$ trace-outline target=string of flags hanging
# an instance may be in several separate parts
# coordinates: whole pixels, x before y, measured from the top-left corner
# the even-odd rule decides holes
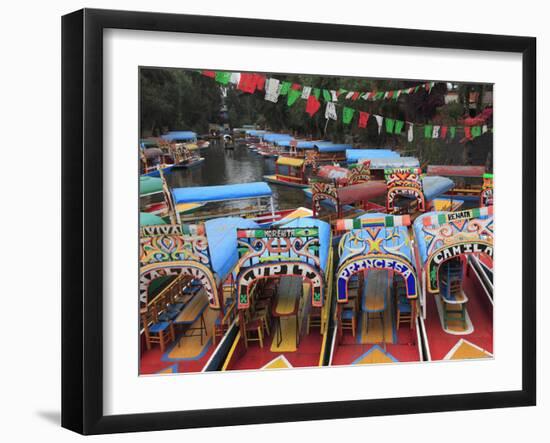
[[[409,94],[413,94],[421,90],[426,90],[429,94],[436,82],[425,82],[415,86],[406,88],[383,91],[351,91],[341,88],[337,90],[333,90],[317,88],[287,81],[281,81],[275,78],[266,78],[264,74],[248,73],[238,73],[219,71],[202,70],[201,73],[205,76],[213,78],[222,85],[235,84],[239,90],[249,93],[265,90],[266,95],[265,99],[277,103],[279,96],[288,96],[288,100],[294,102],[300,97],[307,100],[312,93],[318,100],[322,92],[323,99],[327,102],[336,102],[342,99],[354,101],[361,99],[367,101],[374,101],[388,99],[392,99],[396,100],[402,95]]]
[[[361,100],[370,101],[396,99],[405,94],[413,94],[423,89],[430,94],[435,82],[425,82],[414,87],[385,91],[350,91],[343,89],[333,90],[313,87],[287,81],[282,81],[274,77],[267,78],[264,74],[201,70],[200,74],[214,79],[219,84],[225,86],[232,84],[240,91],[251,94],[264,91],[264,100],[277,104],[282,97],[286,97],[286,103],[290,108],[300,99],[306,100],[305,111],[311,118],[321,109],[321,100],[325,101],[325,111],[324,115],[327,120],[338,120],[337,106],[341,107],[342,123],[349,126],[357,115],[357,128],[366,128],[371,116],[376,120],[379,135],[384,127],[386,133],[406,136],[408,142],[413,142],[415,133],[414,128],[420,128],[425,139],[452,139],[456,137],[458,131],[463,132],[465,139],[472,140],[493,129],[484,124],[476,126],[464,125],[441,125],[417,123],[392,118],[357,110],[340,102]]]

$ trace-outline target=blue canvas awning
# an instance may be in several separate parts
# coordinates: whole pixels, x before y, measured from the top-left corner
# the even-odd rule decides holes
[[[395,158],[399,158],[399,153],[396,152],[390,149],[347,149],[346,152],[346,159],[348,163],[352,163],[357,162],[360,160],[364,160]]]
[[[353,147],[349,144],[338,144],[330,142],[315,142],[314,144],[315,148],[317,148],[319,152],[341,152],[346,151],[352,148]]]
[[[289,134],[269,133],[262,135],[262,137],[264,141],[273,143],[277,141],[288,140],[290,140],[294,138]]]
[[[256,130],[248,129],[244,132],[248,135],[254,137],[260,137],[267,133],[265,130]]]
[[[323,221],[314,218],[306,217],[299,218],[281,226],[282,228],[289,227],[317,227],[319,230],[319,259],[322,271],[325,271],[328,263],[329,252],[331,240],[331,229],[329,224]]]
[[[421,166],[418,159],[414,157],[386,157],[384,158],[376,158],[370,160],[370,169],[381,169],[408,168],[417,168]]]
[[[196,139],[197,138],[197,134],[191,131],[171,131],[161,137],[163,138],[163,139],[170,142],[178,142],[191,141]]]
[[[237,228],[246,229],[259,228],[258,224],[250,220],[237,217],[225,217],[216,219],[205,221],[205,227],[211,261],[211,268],[220,278],[222,282],[233,269],[238,261],[237,238]]]
[[[214,186],[193,187],[181,188],[174,188],[172,191],[175,203],[211,202],[260,197],[272,197],[272,189],[264,182],[254,182],[252,183],[233,184]]]
[[[297,144],[296,148],[299,149],[313,149],[316,142],[316,141],[297,140]],[[279,140],[275,142],[278,145],[282,147],[290,147],[290,142],[291,144],[292,139],[285,139],[283,140]]]
[[[426,201],[430,201],[441,195],[442,195],[451,190],[454,186],[454,182],[450,179],[446,177],[436,176],[425,176],[422,180],[424,197]]]

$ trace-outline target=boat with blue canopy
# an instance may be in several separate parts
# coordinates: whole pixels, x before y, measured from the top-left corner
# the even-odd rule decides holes
[[[486,178],[492,178],[492,174],[487,174],[485,166],[463,165],[428,165],[427,170],[427,175],[437,175],[452,178],[456,186],[445,195],[451,197],[457,197],[464,200],[476,203],[480,202],[481,206],[487,206],[488,199],[482,197],[483,189],[492,188],[492,180],[489,187],[489,180]]]
[[[192,187],[182,188],[173,188],[172,193],[176,203],[205,202],[217,202],[231,200],[237,200],[255,198],[269,198],[272,202],[272,190],[265,182],[254,182],[252,183],[243,183],[213,186]]]
[[[241,216],[255,221],[263,226],[268,226],[293,213],[296,209],[276,210],[274,204],[272,190],[266,182],[254,182],[211,186],[180,188],[173,188],[172,194],[175,205],[186,204],[200,204],[205,206],[187,216],[182,216],[181,220],[187,222],[212,219],[224,216]]]
[[[264,157],[269,158],[275,158],[280,155],[285,153],[286,149],[279,144],[284,141],[290,141],[294,139],[290,134],[272,133],[266,133],[260,136],[261,142],[255,145],[255,152]]]
[[[333,348],[330,365],[338,365],[404,362],[423,360],[418,313],[419,284],[415,267],[415,258],[409,230],[410,216],[394,216],[382,213],[371,213],[352,219],[340,219],[336,222],[337,230],[343,232],[338,248],[339,262],[335,275],[336,297],[335,326],[333,336]]]
[[[162,149],[156,145],[152,145],[140,143],[140,175],[150,177],[159,177],[161,171],[169,174],[175,165],[175,160],[173,155],[168,151]]]
[[[172,363],[173,372],[196,372],[220,369],[221,361],[215,357],[221,348],[221,355],[225,355],[234,336],[228,337],[236,323],[236,301],[234,279],[234,268],[238,261],[237,244],[237,229],[258,229],[259,225],[250,220],[234,217],[225,217],[194,225],[154,223],[152,219],[141,227],[140,282],[140,315],[142,327],[140,357],[140,373],[159,373],[167,361]],[[158,343],[160,347],[160,355],[155,348]]]
[[[296,157],[279,156],[275,163],[275,174],[262,176],[266,182],[268,182],[280,185],[300,188],[304,188],[308,186],[308,180],[306,176],[306,164],[304,159]]]
[[[339,143],[335,143],[327,141],[320,141],[314,143],[314,148],[318,155],[317,161],[322,162],[330,161],[335,162],[340,162],[346,160],[346,150],[352,149],[352,145],[348,144]]]
[[[348,164],[371,160],[376,159],[381,159],[396,158],[401,157],[399,153],[390,149],[384,148],[374,149],[363,149],[358,148],[354,149],[347,149],[345,154],[346,156],[346,160]]]
[[[493,348],[493,302],[492,285],[487,284],[487,273],[481,273],[478,265],[482,262],[484,267],[492,271],[494,226],[492,206],[452,212],[433,211],[420,215],[414,222],[413,227],[418,274],[421,278],[421,302],[426,334],[426,347],[429,358],[433,360],[475,358],[492,358]]]
[[[387,185],[386,202],[386,209],[388,213],[401,214],[407,213],[413,215],[428,211],[435,206],[439,208],[446,207],[453,211],[459,209],[464,202],[458,199],[443,199],[442,196],[454,187],[454,182],[450,179],[446,177],[436,176],[423,176],[420,168],[393,168],[385,170],[385,176]]]
[[[239,260],[235,268],[236,274],[238,321],[239,331],[222,366],[222,370],[263,369],[320,366],[328,362],[330,348],[328,344],[330,308],[332,301],[332,252],[330,227],[327,223],[311,218],[299,218],[276,228],[268,229],[238,229],[237,234]]]
[[[160,137],[167,142],[174,143],[191,143],[189,142],[197,143],[197,133],[190,131],[170,131]]]

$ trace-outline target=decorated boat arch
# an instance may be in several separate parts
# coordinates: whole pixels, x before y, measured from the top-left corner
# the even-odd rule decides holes
[[[493,208],[489,206],[456,212],[434,212],[423,214],[414,221],[414,231],[418,249],[420,263],[423,273],[423,292],[439,293],[439,281],[438,272],[442,264],[454,258],[467,256],[472,254],[485,256],[492,260],[493,254],[493,235],[494,231]]]
[[[307,187],[307,180],[305,173],[304,159],[295,157],[283,156],[279,156],[275,163],[275,175],[266,175],[263,177],[266,182],[295,187]]]
[[[371,203],[370,200],[383,196],[386,192],[386,183],[379,181],[366,181],[351,185],[339,187],[330,182],[319,182],[313,183],[311,191],[312,193],[312,207],[315,217],[321,210],[321,202],[328,201],[336,210],[338,218],[342,218],[345,207],[354,204],[360,203],[363,209],[366,210],[379,207]]]
[[[318,155],[318,162],[337,161],[344,161],[346,158],[346,150],[353,148],[348,144],[335,143],[327,141],[319,141],[314,143],[314,148]]]
[[[279,278],[285,276],[298,276],[311,285],[311,306],[316,307],[322,307],[324,303],[327,280],[331,276],[326,274],[330,254],[330,227],[327,223],[311,218],[297,219],[278,228],[268,229],[237,229],[239,259],[236,268],[237,275],[236,280],[239,309],[247,309],[250,304],[250,292],[253,284],[259,280],[269,278]]]
[[[372,212],[353,219],[341,219],[337,221],[337,230],[344,233],[339,243],[339,263],[335,274],[336,304],[335,318],[338,339],[334,343],[334,348],[330,365],[379,363],[401,361],[419,361],[423,359],[420,343],[419,313],[419,283],[414,263],[415,259],[413,247],[408,228],[411,222],[409,215],[396,216]]]
[[[493,174],[487,173],[483,175],[483,182],[481,190],[480,199],[480,206],[482,207],[493,206]]]
[[[396,204],[399,197],[415,201],[417,210],[424,213],[429,207],[429,202],[442,195],[454,187],[453,181],[445,177],[437,176],[422,176],[421,168],[390,168],[385,170],[385,177],[387,185],[386,204],[386,210],[391,213],[398,211],[397,204]]]
[[[358,273],[370,270],[384,270],[401,275],[405,283],[406,295],[408,299],[416,299],[418,295],[418,285],[416,273],[414,267],[414,257],[408,230],[410,219],[409,215],[395,216],[379,213],[365,215],[354,219],[337,220],[337,231],[347,231],[342,237],[339,244],[339,263],[336,275],[337,303],[348,303],[348,284],[351,278]]]
[[[200,283],[206,294],[210,308],[219,309],[222,305],[221,285],[231,273],[237,261],[237,255],[235,251],[236,240],[235,231],[238,227],[245,228],[254,228],[259,226],[252,221],[235,217],[228,217],[208,221],[200,224],[184,225],[172,224],[145,226],[141,227],[140,246],[140,302],[146,305],[149,287],[152,281],[160,277],[175,276],[183,274]]]

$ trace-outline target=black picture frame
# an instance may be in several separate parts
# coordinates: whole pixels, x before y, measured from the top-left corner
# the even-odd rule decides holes
[[[536,88],[536,38],[523,37],[295,22],[157,13],[83,9],[64,16],[62,24],[62,426],[83,434],[94,434],[325,419],[525,406],[536,405]],[[102,342],[103,190],[103,122],[103,31],[108,28],[293,39],[418,47],[510,52],[522,54],[523,84],[522,122],[523,196],[522,215],[523,227],[522,300],[522,389],[513,391],[299,404],[106,416],[103,412],[103,346]]]

